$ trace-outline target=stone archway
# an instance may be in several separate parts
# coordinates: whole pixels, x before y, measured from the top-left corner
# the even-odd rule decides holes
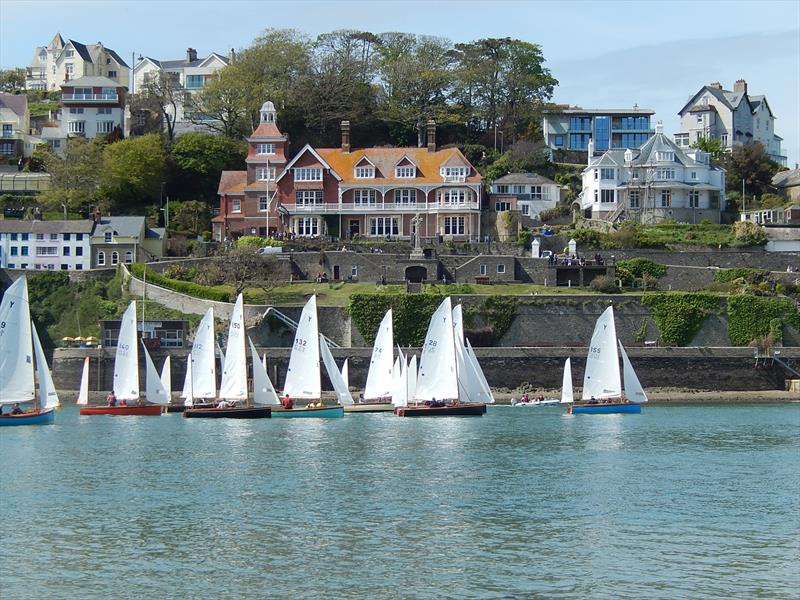
[[[412,283],[420,283],[426,281],[428,277],[427,268],[423,266],[419,265],[415,265],[406,267],[404,276],[406,280]]]

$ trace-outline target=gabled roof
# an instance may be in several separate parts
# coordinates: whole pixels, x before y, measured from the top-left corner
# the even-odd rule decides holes
[[[34,220],[25,220],[7,219],[5,220],[0,220],[0,232],[9,233],[91,233],[93,229],[94,223],[92,219],[70,220],[50,220],[46,221]]]
[[[755,113],[762,103],[765,105],[770,115],[774,118],[774,115],[764,95],[760,95],[756,96],[749,96],[751,107],[752,112]]]
[[[100,235],[110,228],[113,230],[114,235],[125,237],[137,237],[143,230],[145,223],[145,216],[107,216],[101,218],[100,222],[97,226],[93,235],[96,236]]]
[[[27,96],[23,95],[17,95],[2,93],[0,93],[0,108],[7,108],[20,117],[24,117],[27,110]]]
[[[72,45],[75,50],[81,57],[85,61],[89,63],[93,63],[92,57],[89,52],[87,46],[81,43],[70,39],[67,45]]]
[[[782,171],[773,176],[771,182],[773,186],[780,188],[784,188],[800,186],[800,169],[795,169],[791,170]]]
[[[399,166],[399,165],[405,161],[416,167],[419,166],[406,154],[405,154],[395,163],[395,167]]]
[[[457,148],[447,148],[431,152],[423,147],[401,147],[399,148],[371,148],[359,149],[346,153],[339,148],[319,148],[318,152],[333,168],[336,173],[343,174],[343,182],[353,184],[364,184],[366,180],[354,178],[354,165],[364,157],[368,157],[382,177],[377,177],[369,183],[442,184],[442,177],[439,171],[440,167],[448,163],[462,164],[471,167],[471,174],[465,180],[470,183],[479,183],[482,178]],[[395,166],[404,156],[414,163],[417,169],[416,178],[395,178]]]
[[[278,129],[277,124],[274,122],[261,122],[253,132],[247,139],[247,141],[266,140],[271,141],[276,140],[274,141],[286,140],[286,136]]]
[[[336,169],[329,164],[324,157],[323,151],[331,150],[329,149],[320,149],[318,151],[311,147],[310,144],[306,144],[286,166],[283,172],[276,178],[276,182],[281,180],[284,175],[289,172],[289,171],[301,156],[307,152],[310,152],[325,168],[329,169],[331,174],[339,181],[343,181],[343,178],[337,173]],[[353,173],[352,164],[346,172]],[[342,150],[336,149],[340,152]]]
[[[227,194],[243,193],[245,187],[247,182],[247,171],[222,171],[217,193],[220,195]]]
[[[362,164],[366,162],[367,163],[374,168],[377,166],[366,156],[362,156],[362,157],[359,161],[354,164],[354,167],[358,167],[363,165]]]
[[[219,54],[215,52],[213,52],[206,57],[199,60],[200,64],[196,66],[204,67],[214,60],[218,60],[225,65],[229,64],[229,59],[225,56]]]
[[[122,59],[118,53],[111,49],[106,47],[105,50],[119,65],[124,67],[129,68],[129,65]]]
[[[690,98],[688,102],[679,110],[678,114],[681,115],[691,106],[696,102],[698,98],[706,92],[710,93],[718,100],[729,109],[733,109],[733,107],[726,96],[724,91],[714,87],[706,85],[704,86]]]
[[[61,35],[57,32],[47,47],[52,50],[58,50],[64,47],[65,43]]]

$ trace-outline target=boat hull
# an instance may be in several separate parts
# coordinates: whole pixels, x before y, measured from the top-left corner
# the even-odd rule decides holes
[[[37,411],[29,412],[17,415],[4,415],[0,416],[0,426],[38,425],[53,424],[55,419],[55,409],[50,409],[43,411]]]
[[[434,407],[421,405],[415,406],[397,407],[394,412],[397,416],[404,417],[432,417],[455,416],[481,416],[486,413],[486,404],[478,403],[462,403],[464,404],[451,405],[440,407]]]
[[[363,403],[344,406],[344,413],[368,413],[389,412],[393,412],[395,407],[391,403],[386,402],[382,403]]]
[[[292,409],[274,408],[272,412],[273,418],[336,418],[343,417],[345,411],[343,406],[331,406],[319,408],[294,408]]]
[[[184,418],[221,418],[244,419],[250,419],[271,418],[271,408],[267,407],[259,407],[209,408],[187,408],[183,412]]]
[[[636,414],[641,413],[641,405],[634,403],[613,403],[609,404],[579,404],[573,405],[568,408],[568,413],[573,414]]]
[[[170,413],[182,413],[188,408],[212,408],[216,407],[216,403],[196,403],[192,406],[188,407],[182,404],[170,404],[165,407],[165,412]]]
[[[160,416],[163,406],[156,404],[149,404],[141,406],[136,405],[132,406],[84,406],[79,409],[79,414],[88,416],[99,415],[126,416]]]

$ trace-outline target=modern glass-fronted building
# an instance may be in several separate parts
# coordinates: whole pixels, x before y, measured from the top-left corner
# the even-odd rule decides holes
[[[564,150],[587,151],[591,139],[594,143],[594,151],[601,152],[612,149],[641,147],[655,133],[651,125],[651,117],[656,113],[652,110],[635,106],[631,109],[583,109],[579,107],[569,107],[558,110],[545,111],[543,126],[545,142],[551,150]]]

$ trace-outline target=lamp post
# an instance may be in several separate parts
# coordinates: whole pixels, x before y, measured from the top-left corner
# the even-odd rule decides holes
[[[163,215],[165,228],[166,228],[168,219],[167,214],[164,209],[164,202],[163,202],[165,182],[161,182],[160,189],[160,212],[164,213]]]

